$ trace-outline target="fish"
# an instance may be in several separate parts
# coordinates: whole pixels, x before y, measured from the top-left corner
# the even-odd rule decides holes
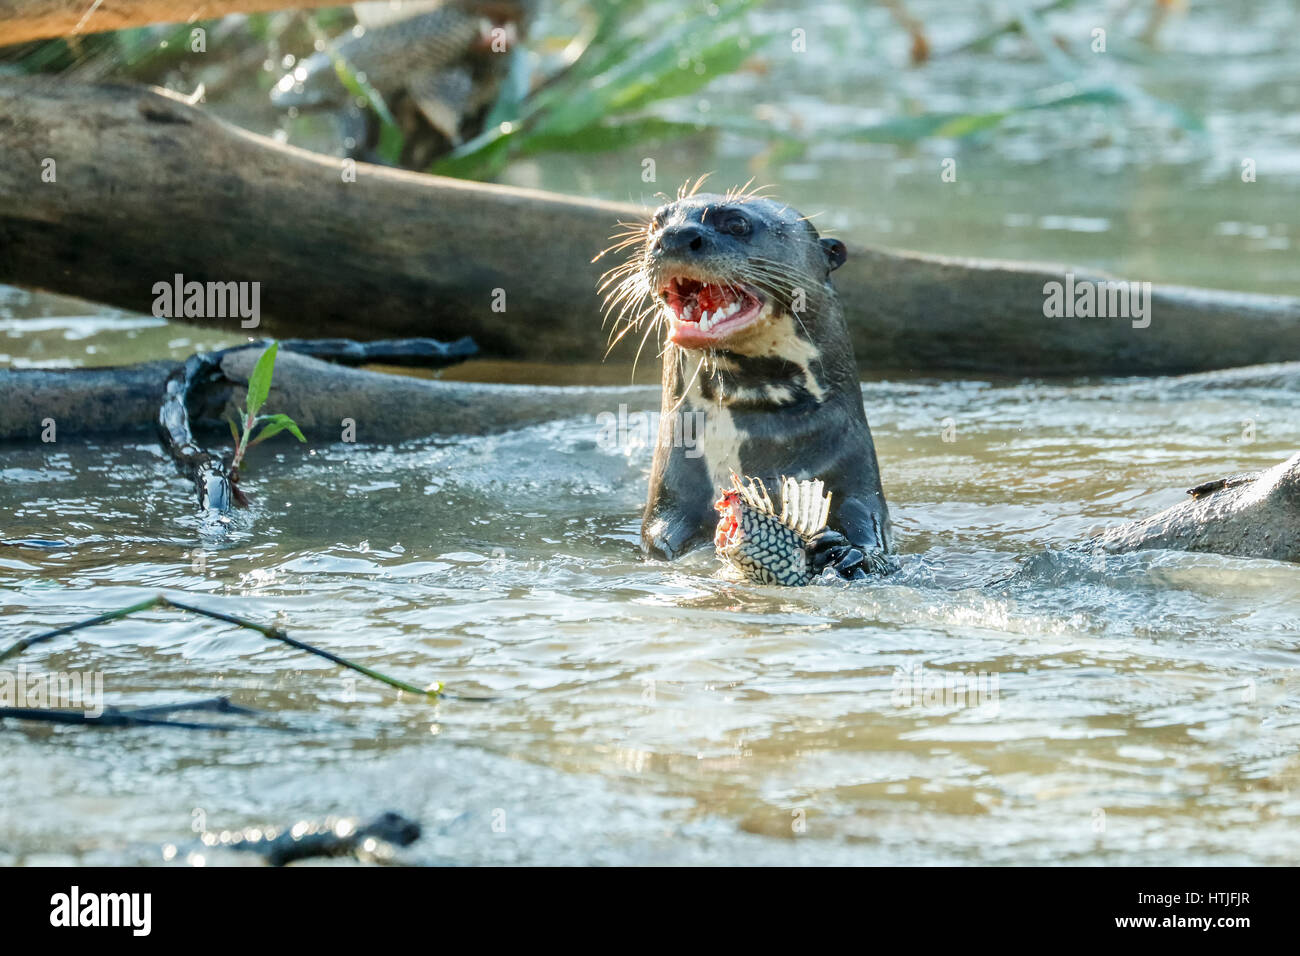
[[[872,574],[883,574],[895,569],[895,564],[886,553],[865,553],[828,526],[832,497],[821,480],[799,480],[781,477],[781,509],[778,513],[762,479],[750,478],[743,480],[732,472],[730,488],[723,489],[714,506],[719,515],[714,542],[717,555],[729,569],[751,583],[788,586],[807,586],[829,566],[845,579],[858,580]]]
[[[293,107],[306,109],[344,106],[351,96],[339,78],[334,66],[335,58],[340,59],[389,101],[412,75],[435,75],[458,64],[484,36],[484,20],[460,3],[444,2],[428,8],[421,6],[414,15],[381,23],[375,27],[344,35],[331,46],[304,59],[280,80],[271,92],[272,105],[282,109]]]
[[[329,47],[302,60],[271,91],[271,104],[280,109],[332,111],[347,145],[346,155],[420,170],[480,133],[508,75],[522,62],[522,40],[538,0],[421,0],[399,4],[388,0],[354,4],[358,27],[332,42]],[[377,150],[383,130],[379,117],[355,102],[336,70],[338,60],[378,96],[402,135],[401,156],[384,158]]]
[[[800,481],[787,477],[781,479],[781,510],[778,514],[763,482],[753,478],[743,481],[733,473],[731,488],[723,490],[715,505],[719,518],[714,541],[717,556],[746,579],[755,583],[800,586],[808,584],[821,569],[815,569],[811,548],[815,536],[825,530],[832,496],[824,493],[822,481]]]

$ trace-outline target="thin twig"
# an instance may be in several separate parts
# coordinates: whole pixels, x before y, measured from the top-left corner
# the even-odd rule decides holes
[[[32,645],[78,630],[120,619],[137,612],[157,608],[168,607],[189,612],[256,631],[271,639],[277,640],[372,678],[397,689],[418,695],[436,697],[442,693],[442,682],[434,682],[426,690],[388,676],[365,666],[293,638],[279,628],[231,615],[172,600],[161,594],[139,603],[20,640],[0,653],[0,663],[15,656]]]
[[[0,654],[0,663],[20,653],[35,644],[85,628],[117,620],[136,612],[153,608],[159,606],[160,596],[128,607],[100,615],[95,617],[20,640]]]

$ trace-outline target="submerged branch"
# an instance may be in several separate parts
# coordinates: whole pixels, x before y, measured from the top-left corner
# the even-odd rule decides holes
[[[259,715],[258,711],[232,704],[227,696],[179,704],[126,709],[107,707],[102,714],[93,715],[81,710],[67,710],[34,708],[0,707],[0,719],[7,718],[68,725],[81,725],[102,728],[166,727],[191,730],[213,730],[222,731],[248,729],[285,731],[289,729],[259,725],[246,725],[174,720],[166,719],[166,715],[183,712],[204,711],[248,716]]]
[[[210,353],[197,353],[167,376],[157,420],[160,442],[182,476],[194,482],[201,511],[225,514],[236,504],[247,504],[238,484],[240,454],[247,449],[241,445],[232,461],[206,451],[195,437],[189,409],[198,403],[202,392],[211,387],[228,388],[235,384],[223,373],[223,363],[227,356],[261,354],[266,343],[254,343]],[[327,360],[347,367],[371,362],[414,367],[443,368],[476,354],[477,346],[467,337],[450,344],[427,338],[417,338],[363,343],[345,339],[288,340],[279,344],[280,350]]]
[[[389,810],[362,824],[347,818],[327,818],[322,821],[301,821],[285,828],[251,827],[240,831],[216,833],[208,831],[195,848],[198,853],[221,849],[252,853],[262,857],[269,866],[281,866],[309,858],[351,856],[387,863],[389,854],[381,850],[383,846],[406,847],[418,840],[422,832],[421,824]]]
[[[0,653],[0,663],[16,656],[29,647],[78,630],[121,619],[138,612],[158,608],[171,608],[189,612],[258,632],[268,638],[276,640],[362,674],[399,690],[422,696],[437,698],[444,687],[439,681],[424,689],[388,676],[370,668],[293,638],[279,628],[236,616],[177,601],[159,594],[147,600],[91,618],[22,639]]]

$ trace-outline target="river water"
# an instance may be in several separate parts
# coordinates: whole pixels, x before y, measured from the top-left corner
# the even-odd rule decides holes
[[[168,844],[182,863],[242,861],[191,846],[199,831],[395,809],[424,823],[425,837],[399,856],[418,863],[931,863],[1292,864],[1300,853],[1300,568],[1277,563],[1162,552],[1095,558],[1070,551],[1089,531],[1161,509],[1207,478],[1273,465],[1300,447],[1295,393],[1220,374],[1141,380],[968,380],[911,373],[862,384],[903,557],[903,572],[883,582],[779,590],[724,582],[707,552],[672,566],[642,560],[635,544],[651,454],[634,428],[611,447],[596,416],[654,406],[654,389],[607,383],[588,391],[589,413],[498,435],[380,445],[270,443],[255,450],[248,482],[255,504],[220,541],[200,535],[191,494],[149,435],[3,448],[0,468],[0,644],[163,593],[284,627],[291,635],[419,685],[441,679],[455,696],[430,704],[243,629],[158,610],[35,646],[1,668],[102,676],[106,705],[164,704],[222,695],[263,713],[224,733],[173,729],[93,730],[11,722],[0,728],[0,863],[162,862]],[[895,147],[828,145],[766,172],[801,209],[827,208],[838,233],[857,240],[987,256],[1047,258],[1112,269],[1130,278],[1295,293],[1297,149],[1294,30],[1198,4],[1169,27],[1161,69],[1119,68],[1200,109],[1212,132],[1191,144],[1145,112],[1041,114],[986,142]],[[19,367],[100,364],[186,354],[233,338],[53,297],[0,289],[0,362]],[[1044,67],[1007,50],[906,75],[879,98],[980,101],[1051,80]],[[633,156],[521,163],[512,180],[614,198],[644,198]],[[882,21],[842,32],[853,68],[808,115],[814,125],[900,64],[905,42]],[[664,156],[665,176],[716,167],[727,182],[749,178],[753,145],[726,137]],[[768,70],[724,84],[717,101],[758,89],[787,111],[806,108],[815,84],[775,56]],[[1236,161],[1248,149],[1271,160],[1272,182],[1242,184]],[[538,370],[477,364],[449,376],[534,381]],[[939,193],[937,163],[955,150],[959,191]],[[628,368],[616,363],[574,380],[627,384]],[[918,1],[940,40],[964,26]],[[809,22],[834,27],[852,7],[831,4]],[[1086,28],[1087,15],[1071,13],[1057,28]]]
[[[1068,552],[1086,531],[1174,503],[1200,478],[1273,464],[1300,444],[1291,393],[1220,387],[1209,377],[1061,385],[930,380],[874,382],[863,386],[905,559],[903,573],[878,584],[780,589],[726,583],[703,553],[675,567],[641,560],[635,542],[650,453],[632,430],[624,447],[608,447],[594,413],[486,438],[260,451],[250,484],[257,504],[223,545],[200,546],[190,490],[149,439],[6,449],[0,478],[6,539],[32,542],[0,550],[6,640],[134,602],[159,591],[283,626],[294,636],[420,685],[442,679],[459,698],[430,705],[234,627],[160,610],[36,646],[19,659],[35,670],[102,673],[107,704],[154,704],[226,694],[286,731],[101,730],[9,725],[0,755],[0,848],[20,861],[160,861],[160,846],[189,837],[194,819],[213,830],[333,812],[367,814],[391,807],[423,821],[430,832],[408,858],[428,862],[965,862],[1286,863],[1299,853],[1300,569],[1276,563],[1158,552],[1094,559]],[[647,389],[599,389],[592,408],[643,407]],[[1255,442],[1242,444],[1243,422],[1255,422]]]

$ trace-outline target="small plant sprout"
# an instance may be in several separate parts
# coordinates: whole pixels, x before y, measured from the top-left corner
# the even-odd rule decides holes
[[[238,426],[234,420],[228,420],[235,443],[235,449],[231,463],[232,481],[238,482],[238,475],[246,453],[250,448],[283,431],[288,431],[301,442],[307,441],[292,418],[284,414],[259,415],[269,395],[278,345],[274,340],[259,358],[249,379],[245,407],[242,421]],[[263,426],[255,438],[253,434],[259,424]]]

